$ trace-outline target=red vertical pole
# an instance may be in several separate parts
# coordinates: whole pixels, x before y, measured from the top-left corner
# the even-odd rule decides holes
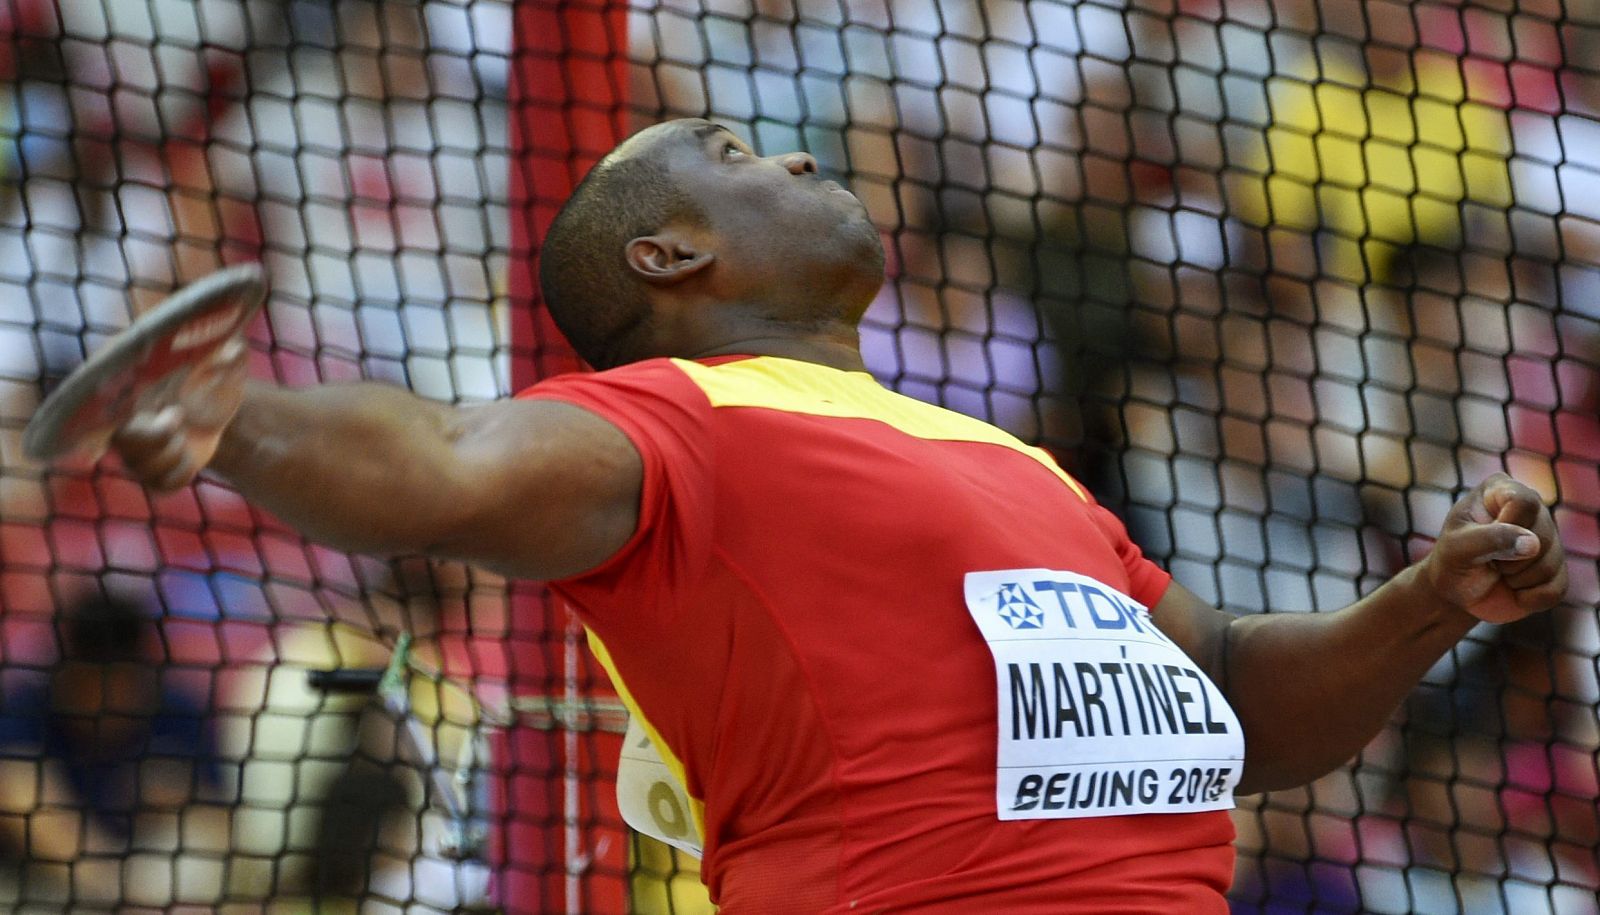
[[[536,279],[538,248],[551,221],[582,175],[623,137],[627,122],[627,4],[618,0],[516,0],[509,105],[511,143],[509,297],[512,388],[517,391],[547,376],[584,367],[551,322],[539,298]],[[500,900],[507,913],[570,912],[575,892],[586,914],[626,911],[626,843],[614,810],[614,789],[598,777],[597,763],[608,758],[603,770],[614,772],[617,742],[582,734],[575,754],[561,731],[512,730],[500,738],[496,756],[500,760],[498,833],[493,843]],[[540,589],[523,585],[512,588],[508,684],[512,693],[562,696],[569,673],[562,648],[567,615]],[[585,773],[579,795],[578,858],[570,856],[573,812],[566,774],[574,768]]]
[[[550,322],[537,296],[536,261],[542,235],[580,177],[621,139],[627,126],[627,4],[613,0],[518,0],[510,109],[512,146],[510,299],[512,307],[512,383],[515,390],[549,375],[581,365]]]

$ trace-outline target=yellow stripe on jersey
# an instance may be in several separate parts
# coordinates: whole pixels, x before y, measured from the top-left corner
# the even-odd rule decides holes
[[[619,699],[640,724],[672,776],[684,790],[690,801],[690,812],[696,833],[702,847],[705,841],[704,814],[704,800],[689,791],[685,765],[662,739],[660,733],[642,712],[616,667],[605,645],[593,631],[586,628],[587,641],[593,655],[608,675],[612,684],[617,691]]]
[[[808,362],[772,357],[757,357],[709,366],[681,359],[672,360],[704,391],[713,407],[748,407],[819,416],[877,420],[909,436],[925,440],[970,442],[1001,446],[1030,457],[1061,479],[1079,498],[1088,501],[1085,491],[1043,449],[1029,446],[1008,433],[988,423],[890,391],[865,372],[848,372]]]

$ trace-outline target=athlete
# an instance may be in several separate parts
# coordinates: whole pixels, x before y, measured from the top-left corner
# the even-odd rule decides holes
[[[550,228],[540,278],[555,321],[598,373],[559,376],[504,402],[455,409],[371,382],[292,390],[245,381],[242,354],[217,361],[207,395],[129,421],[115,441],[123,460],[151,487],[173,490],[208,469],[316,539],[345,550],[440,554],[550,583],[591,629],[593,647],[690,798],[710,892],[725,912],[1223,912],[1232,866],[1231,795],[1301,785],[1343,763],[1374,735],[1422,673],[1481,619],[1504,622],[1551,608],[1566,590],[1565,557],[1548,512],[1531,489],[1498,474],[1466,493],[1445,518],[1432,553],[1341,612],[1232,617],[1205,604],[1139,553],[1119,523],[1043,453],[986,424],[885,391],[864,370],[855,326],[882,280],[883,249],[862,205],[800,153],[762,157],[723,127],[687,119],[644,129],[597,164]]]

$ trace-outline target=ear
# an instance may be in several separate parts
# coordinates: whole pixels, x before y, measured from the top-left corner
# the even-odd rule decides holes
[[[700,273],[716,259],[712,252],[699,250],[690,241],[675,233],[667,232],[633,239],[625,247],[625,259],[629,267],[644,281],[653,285],[673,285]]]

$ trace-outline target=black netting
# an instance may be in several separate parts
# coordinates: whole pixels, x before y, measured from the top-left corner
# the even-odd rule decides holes
[[[865,202],[889,244],[889,277],[862,330],[869,368],[894,389],[984,418],[1053,450],[1191,590],[1236,612],[1329,610],[1347,603],[1417,556],[1460,488],[1506,468],[1551,499],[1573,562],[1571,602],[1543,619],[1475,633],[1438,666],[1358,761],[1305,789],[1244,800],[1238,813],[1238,911],[1563,912],[1596,911],[1600,493],[1600,13],[1574,0],[1395,2],[1161,0],[670,0],[656,4],[503,0],[9,0],[0,19],[0,908],[256,911],[261,904],[417,912],[488,905],[491,872],[516,911],[704,911],[692,859],[628,834],[611,798],[622,720],[570,621],[533,590],[450,565],[372,562],[310,547],[215,483],[150,501],[111,463],[43,469],[20,457],[20,430],[47,387],[166,290],[228,262],[260,260],[275,292],[254,338],[258,374],[293,382],[373,376],[452,402],[488,399],[576,363],[539,314],[528,267],[544,226],[583,169],[628,130],[672,116],[710,116],[769,153],[801,147]],[[408,679],[377,687],[404,631]]]

